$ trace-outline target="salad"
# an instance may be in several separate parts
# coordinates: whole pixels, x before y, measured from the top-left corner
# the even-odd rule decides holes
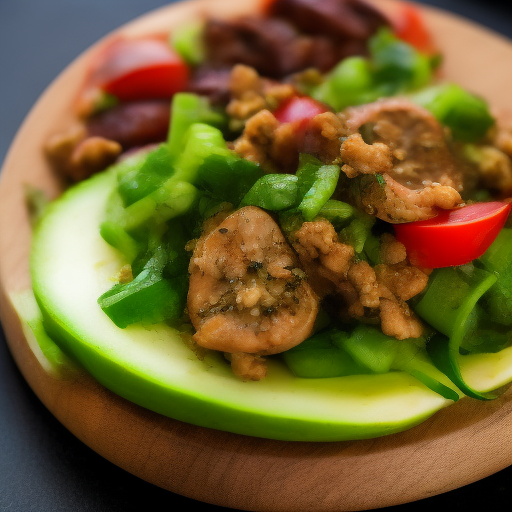
[[[55,170],[75,185],[45,210],[35,229],[31,263],[33,289],[43,316],[45,333],[109,389],[147,408],[184,421],[239,433],[285,440],[338,440],[374,437],[407,429],[463,396],[484,400],[496,398],[496,389],[512,380],[510,280],[512,276],[511,229],[507,227],[512,187],[512,130],[495,117],[485,100],[455,84],[442,81],[442,56],[414,8],[404,7],[397,22],[362,1],[274,0],[265,4],[264,14],[228,20],[207,19],[181,28],[165,38],[113,39],[98,52],[76,103],[77,125],[49,139],[45,151]]]

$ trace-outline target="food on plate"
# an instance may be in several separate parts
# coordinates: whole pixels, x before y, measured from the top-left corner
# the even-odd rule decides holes
[[[442,59],[418,12],[407,6],[396,21],[364,1],[273,0],[257,15],[225,20],[211,18],[179,28],[166,38],[112,39],[96,54],[75,105],[76,124],[48,139],[45,151],[56,172],[75,185],[48,208],[35,230],[31,261],[33,288],[48,335],[112,391],[159,413],[196,424],[255,436],[294,440],[336,440],[374,437],[407,429],[463,396],[487,400],[498,395],[493,391],[512,380],[512,304],[508,284],[512,272],[508,220],[512,182],[512,130],[498,121],[485,100],[456,84],[443,82],[438,72]]]

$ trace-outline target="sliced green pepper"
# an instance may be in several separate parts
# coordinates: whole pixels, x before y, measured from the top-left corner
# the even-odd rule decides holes
[[[495,120],[491,114],[487,103],[481,98],[468,92],[458,85],[450,83],[428,88],[410,97],[411,100],[432,112],[437,119],[444,125],[450,128],[454,139],[465,142],[472,142],[481,139],[494,124]]]
[[[170,157],[174,161],[182,154],[185,138],[189,128],[196,123],[200,123],[207,124],[221,128],[225,125],[226,120],[225,116],[211,108],[207,98],[191,93],[178,93],[173,96],[171,107],[171,118],[168,139]]]
[[[148,153],[143,155],[143,158],[133,160],[133,168],[121,167],[118,172],[118,191],[122,199],[125,206],[128,206],[158,189],[174,172],[167,145],[163,144],[156,149]]]
[[[297,176],[288,174],[267,174],[258,180],[251,188],[241,201],[240,206],[254,205],[267,210],[274,211],[284,210],[292,207],[297,204],[298,196],[298,180]]]
[[[439,332],[432,337],[427,344],[427,352],[438,369],[447,375],[457,387],[467,395],[479,399],[492,399],[499,395],[492,393],[481,392],[472,388],[464,379],[461,373],[459,362],[461,344],[465,335],[474,327],[477,302],[482,296],[497,280],[495,275],[471,265],[467,265],[463,267],[452,267],[440,269],[434,272],[430,279],[427,291],[415,308],[415,312]]]
[[[188,280],[186,276],[179,276],[167,280],[162,274],[169,257],[161,246],[146,264],[142,272],[131,282],[117,285],[99,297],[98,303],[103,310],[119,328],[124,328],[136,322],[152,324],[168,320],[179,318],[183,313],[188,285]]]
[[[303,378],[328,378],[367,373],[367,371],[355,362],[353,358],[343,349],[333,344],[333,338],[342,332],[335,329],[330,329],[318,333],[291,349],[282,353],[282,358],[295,376]]]
[[[213,154],[206,157],[198,170],[198,186],[206,190],[215,198],[221,201],[225,201],[237,206],[251,188],[264,174],[259,165],[234,155],[225,156],[217,154]]]

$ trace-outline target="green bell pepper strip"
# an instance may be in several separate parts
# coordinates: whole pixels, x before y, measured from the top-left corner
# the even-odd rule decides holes
[[[480,260],[485,269],[497,275],[498,279],[496,283],[484,296],[484,306],[490,317],[496,322],[508,326],[512,326],[512,229],[506,228],[500,232],[495,240]]]
[[[290,350],[283,352],[281,356],[283,360],[295,376],[302,378],[329,378],[367,373],[369,372],[356,363],[352,357],[343,349],[333,344],[333,338],[341,332],[336,329],[329,329],[317,333]]]
[[[430,389],[447,399],[454,401],[458,401],[460,397],[458,390],[454,384],[449,380],[445,374],[440,371],[434,366],[427,353],[425,347],[425,340],[431,337],[434,333],[430,333],[423,339],[410,339],[399,341],[394,360],[391,367],[394,370],[404,371],[416,378]]]
[[[211,108],[207,98],[191,93],[178,93],[173,96],[171,107],[171,118],[168,137],[168,143],[170,156],[173,161],[179,158],[183,152],[184,144],[188,130],[193,124],[198,123],[206,124],[221,128],[225,127],[226,121],[225,116]]]
[[[174,178],[179,181],[185,181],[191,183],[196,183],[198,170],[206,158],[212,155],[218,155],[226,159],[232,157],[232,152],[228,149],[221,131],[216,128],[204,123],[194,123],[189,128],[184,138],[184,145],[181,149],[181,156],[175,161],[176,172]]]
[[[297,205],[298,199],[298,180],[297,176],[288,174],[267,174],[261,178],[254,184],[241,201],[240,207],[251,205],[259,207],[266,210],[275,211],[285,210]]]
[[[378,96],[375,86],[372,72],[370,62],[366,59],[362,57],[350,57],[343,60],[330,72],[325,81],[312,91],[311,95],[316,99],[333,107],[337,112],[349,106],[363,104],[375,101]]]
[[[374,79],[380,89],[389,96],[401,92],[417,89],[426,85],[430,82],[432,75],[430,58],[419,52],[412,46],[399,39],[387,28],[382,28],[369,41],[369,47],[371,58],[371,63]]]
[[[182,315],[185,304],[188,287],[188,280],[186,276],[180,276],[170,279],[164,278],[163,271],[169,256],[161,246],[147,263],[142,271],[133,281],[123,284],[118,284],[100,296],[97,303],[118,327],[124,328],[134,323],[141,322],[153,324],[168,320],[177,319]]]
[[[386,373],[390,370],[397,351],[399,341],[384,334],[380,329],[370,326],[364,324],[360,324],[347,336],[340,335],[335,338],[334,343],[348,352],[357,363],[374,373]]]
[[[156,149],[146,154],[140,159],[133,159],[133,168],[121,167],[118,171],[118,191],[122,199],[125,206],[129,206],[139,200],[158,189],[165,181],[171,177],[174,172],[169,153],[167,144],[162,144]]]
[[[454,139],[464,142],[473,142],[481,139],[494,124],[495,120],[491,114],[487,103],[481,98],[468,92],[458,85],[451,83],[447,83],[428,88],[408,97],[414,102],[432,112],[440,123],[450,128]]]
[[[350,57],[343,60],[327,75],[325,81],[312,90],[311,94],[314,98],[331,106],[338,111],[350,106],[359,105],[376,101],[378,98],[416,90],[429,84],[432,79],[432,71],[436,65],[430,57],[419,52],[415,48],[396,37],[389,29],[383,28],[378,31],[369,41],[370,58],[356,57]]]
[[[105,221],[100,226],[100,234],[105,241],[110,245],[121,252],[125,257],[128,263],[132,263],[140,251],[139,243],[120,226],[112,222]]]
[[[347,223],[347,221],[353,217],[355,213],[356,209],[347,203],[341,201],[329,199],[322,207],[318,213],[318,217],[326,218],[336,229],[341,227]]]
[[[251,188],[264,174],[260,166],[255,163],[244,159],[234,154],[227,156],[216,154],[211,154],[205,158],[203,162],[199,167],[197,175],[197,179],[198,187],[205,190],[218,200],[228,202],[234,205],[238,205]]]
[[[315,178],[309,189],[304,195],[297,209],[302,212],[303,216],[306,221],[311,221],[316,217],[335,191],[340,173],[340,168],[336,165],[323,165],[315,172]],[[298,174],[299,181],[301,179]]]
[[[451,267],[439,269],[432,275],[426,292],[415,308],[415,312],[438,331],[427,343],[427,352],[438,369],[447,375],[458,388],[467,395],[477,399],[487,400],[496,398],[498,394],[478,391],[472,388],[464,379],[461,373],[459,364],[460,348],[463,338],[471,327],[474,320],[474,311],[476,303],[482,296],[497,280],[496,276],[484,270],[469,265],[464,267]]]
[[[356,212],[355,217],[347,227],[343,228],[340,232],[340,237],[343,242],[352,246],[357,254],[361,254],[362,253],[367,240],[371,235],[371,229],[375,223],[375,217],[362,212]]]
[[[171,47],[189,64],[193,66],[197,66],[203,62],[205,58],[205,50],[202,37],[204,28],[204,22],[191,22],[176,28],[172,32],[170,38]]]
[[[346,351],[361,368],[366,368],[366,372],[382,374],[395,370],[407,372],[432,390],[445,398],[456,401],[460,398],[457,391],[449,386],[450,382],[444,383],[440,381],[447,378],[435,368],[429,360],[424,347],[424,340],[411,339],[407,340],[398,340],[385,334],[378,328],[369,325],[361,324],[354,329],[350,335],[340,332],[333,336],[334,344]]]
[[[185,181],[177,181],[173,177],[166,182],[154,192],[127,207],[119,220],[121,227],[129,231],[139,227],[148,220],[153,219],[157,222],[164,222],[172,218],[182,215],[190,210],[195,203],[198,197],[198,191],[195,186]]]

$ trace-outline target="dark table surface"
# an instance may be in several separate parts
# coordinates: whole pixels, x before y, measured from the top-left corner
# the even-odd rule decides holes
[[[25,382],[11,358],[0,329],[0,512],[7,512],[127,512],[156,507],[177,510],[195,506],[199,510],[224,510],[220,507],[201,503],[164,491],[133,476],[100,457],[72,435],[46,410]],[[170,3],[159,0],[0,0],[0,160],[2,162],[18,127],[34,102],[56,75],[81,52],[103,35],[124,23],[152,9]],[[403,512],[449,507],[453,510],[493,510],[512,502],[512,466],[487,478],[451,492],[414,503],[390,508]],[[424,3],[455,12],[489,27],[512,39],[512,17],[506,8],[507,2],[491,0],[429,0]]]

